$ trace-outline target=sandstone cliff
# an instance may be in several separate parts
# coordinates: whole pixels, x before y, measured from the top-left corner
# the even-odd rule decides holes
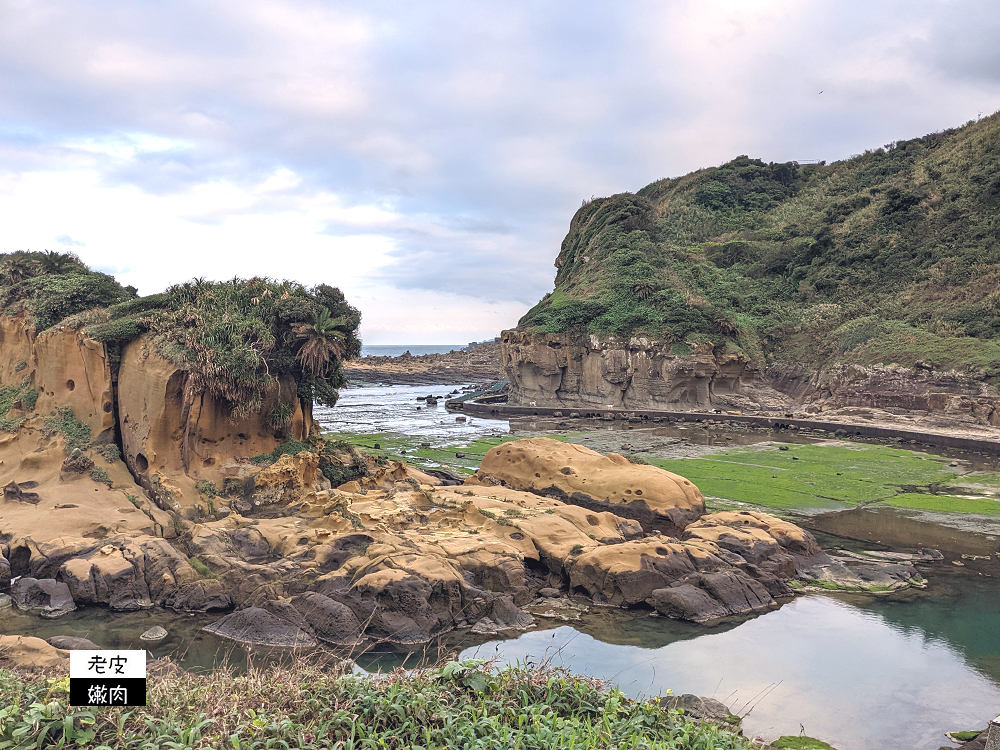
[[[1000,400],[996,388],[984,381],[981,373],[974,371],[941,370],[922,362],[915,367],[835,364],[824,366],[779,361],[760,369],[741,352],[723,353],[709,343],[667,344],[645,337],[619,338],[591,334],[543,333],[512,330],[502,333],[501,360],[510,383],[510,404],[595,410],[610,409],[681,411],[715,409],[746,411],[802,411],[809,414],[861,407],[891,411],[922,412],[973,425],[1000,426]]]

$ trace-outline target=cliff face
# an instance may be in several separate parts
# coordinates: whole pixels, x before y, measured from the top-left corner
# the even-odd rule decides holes
[[[574,215],[557,256],[554,288],[519,320],[516,334],[505,336],[505,359],[517,403],[654,409],[731,404],[791,410],[795,408],[917,410],[983,422],[995,420],[1000,374],[1000,243],[996,220],[1000,197],[1000,117],[999,113],[962,127],[904,141],[832,164],[768,163],[742,155],[722,165],[655,182],[635,192],[588,200]]]
[[[642,337],[637,337],[624,341],[594,335],[536,334],[513,330],[502,333],[501,360],[511,383],[510,401],[515,404],[560,405],[576,407],[674,410],[681,409],[706,408],[717,403],[743,403],[746,384],[754,382],[755,372],[743,354],[713,355],[712,345],[695,345],[689,354],[673,354],[670,346]]]
[[[104,344],[89,339],[77,331],[65,328],[53,328],[36,335],[34,327],[23,318],[0,317],[0,382],[7,387],[27,381],[38,393],[33,411],[44,415],[59,407],[70,407],[80,421],[90,428],[96,443],[114,443],[114,416],[111,372]]]
[[[196,388],[191,374],[178,368],[156,353],[150,341],[142,337],[126,345],[123,351],[117,391],[123,456],[129,468],[143,486],[164,503],[173,505],[182,497],[191,495],[198,480],[207,480],[221,487],[225,479],[240,476],[239,466],[233,462],[236,457],[251,457],[272,451],[277,444],[276,430],[263,425],[260,415],[271,413],[279,403],[287,403],[293,409],[291,422],[283,428],[282,437],[305,441],[313,425],[310,405],[304,411],[296,392],[295,383],[289,378],[268,394],[260,412],[244,417],[234,417],[226,405]]]
[[[759,371],[742,353],[714,354],[712,344],[693,344],[684,347],[691,353],[676,353],[678,348],[640,336],[625,340],[593,335],[541,334],[512,330],[502,334],[501,357],[510,384],[510,404],[552,407],[678,411],[718,408],[748,411],[779,409],[815,413],[831,410],[861,408],[936,414],[972,424],[1000,426],[1000,397],[976,372],[937,371],[927,364],[918,367],[835,365],[826,367],[779,362]]]
[[[52,464],[53,477],[60,475],[67,437],[51,424],[61,414],[70,413],[81,429],[90,429],[86,443],[119,447],[122,460],[112,461],[106,470],[124,478],[130,475],[164,507],[176,510],[201,500],[195,486],[200,479],[209,481],[221,489],[226,478],[245,476],[244,459],[272,451],[282,440],[306,440],[313,426],[311,404],[304,410],[290,377],[268,393],[261,410],[244,417],[234,417],[227,405],[196,388],[191,375],[159,356],[146,336],[125,345],[115,378],[106,346],[69,327],[57,327],[38,334],[24,318],[0,317],[0,382],[5,390],[19,389],[10,406],[11,431],[19,421],[20,429],[3,434],[0,443],[22,456],[14,464],[19,467]],[[293,418],[281,428],[266,427],[261,416],[272,413],[279,402],[290,406]],[[8,461],[0,466],[0,483],[40,481],[11,469]],[[52,449],[51,461],[44,457]]]

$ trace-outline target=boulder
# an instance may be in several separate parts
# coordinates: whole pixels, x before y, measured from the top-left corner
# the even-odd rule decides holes
[[[80,637],[68,636],[54,636],[46,639],[48,643],[58,649],[67,650],[99,650],[100,646],[88,639]]]
[[[50,579],[37,579],[29,577],[22,577],[13,583],[11,590],[12,599],[18,608],[41,616],[45,618],[55,618],[75,610],[76,606],[66,583]]]
[[[465,484],[487,486],[501,484],[518,490],[536,493],[593,510],[611,512],[619,516],[637,520],[646,531],[657,529],[674,536],[705,512],[704,497],[689,480],[653,466],[634,464],[618,454],[602,455],[586,447],[545,438],[530,438],[501,444],[488,451],[478,471]]]
[[[793,524],[768,514],[752,511],[725,511],[704,516],[685,528],[682,539],[697,539],[714,542],[719,546],[739,555],[751,563],[759,564],[782,553],[792,554],[803,557],[811,557],[823,553],[814,537],[807,531]]]
[[[570,570],[570,589],[584,589],[597,603],[613,605],[634,605],[648,600],[654,591],[668,586],[696,573],[723,570],[730,567],[719,555],[714,545],[652,539],[645,539],[594,548],[579,555]]]
[[[9,561],[0,555],[0,592],[6,592],[10,590],[11,580],[11,570]]]
[[[352,645],[360,639],[362,631],[362,625],[349,607],[317,592],[309,592],[292,598],[291,604],[301,615],[306,624],[319,639],[339,645]]]
[[[11,597],[7,594],[0,594],[0,611],[7,609],[12,607],[12,601]]]
[[[311,493],[315,492],[315,487],[319,473],[319,456],[305,450],[294,456],[286,454],[281,456],[270,466],[256,474],[252,501],[254,506],[285,505],[303,500]]]
[[[143,573],[143,560],[138,550],[128,545],[121,549],[108,545],[100,550],[89,553],[83,557],[75,557],[63,563],[59,570],[59,576],[67,585],[74,600],[82,604],[105,604],[115,611],[131,611],[149,608],[153,605]]]
[[[140,640],[150,642],[159,642],[166,638],[168,634],[167,630],[160,626],[155,626],[143,632],[140,636]]]
[[[311,648],[317,645],[315,638],[293,624],[260,607],[249,607],[229,614],[217,621],[203,628],[208,633],[249,645],[288,648]]]
[[[95,465],[93,460],[84,454],[79,448],[75,448],[70,455],[63,462],[61,466],[61,471],[65,474],[81,474],[90,470]]]
[[[703,722],[715,724],[723,728],[737,730],[741,722],[740,718],[731,713],[725,704],[715,699],[688,694],[664,696],[659,699],[660,707],[666,710],[681,710],[685,716]]]
[[[728,570],[711,573],[688,576],[675,586],[654,591],[648,601],[660,613],[674,619],[682,619],[697,622],[705,622],[728,616],[741,616],[760,613],[777,605],[763,585],[739,570]]]
[[[68,673],[69,665],[69,655],[68,651],[57,648],[40,638],[28,636],[0,635],[0,667],[9,667],[14,666],[28,670],[38,670]]]

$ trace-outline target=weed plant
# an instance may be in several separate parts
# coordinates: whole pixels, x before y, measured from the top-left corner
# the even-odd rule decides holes
[[[675,710],[662,710],[655,700],[634,700],[596,680],[548,668],[510,668],[493,671],[476,659],[450,663],[431,669],[362,676],[297,659],[293,664],[249,669],[244,675],[223,669],[205,675],[163,670],[148,678],[147,707],[89,709],[68,707],[68,678],[42,679],[0,670],[0,748],[84,746],[100,750],[172,748],[209,748],[240,750],[263,748],[382,748],[386,750],[445,748],[480,748],[484,750],[583,750],[589,748],[642,748],[650,750],[743,750],[750,742],[716,726],[694,722]]]

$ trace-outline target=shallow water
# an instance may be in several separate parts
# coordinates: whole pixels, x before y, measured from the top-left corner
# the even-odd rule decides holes
[[[506,420],[482,419],[474,417],[462,422],[456,421],[456,415],[445,408],[445,400],[451,392],[465,388],[467,384],[446,385],[412,385],[351,387],[342,389],[336,407],[332,408],[317,405],[314,409],[314,416],[323,431],[364,433],[386,432],[421,438],[440,444],[452,444],[495,435],[507,434],[510,426]],[[441,396],[436,406],[428,406],[425,401],[418,401],[416,397],[429,395]]]
[[[650,617],[623,619],[616,636],[566,626],[523,634],[519,638],[466,649],[461,656],[496,656],[502,664],[543,660],[617,683],[630,696],[655,696],[668,690],[717,697],[743,718],[744,732],[771,740],[783,734],[799,735],[800,723],[808,735],[819,737],[841,750],[892,749],[933,750],[946,743],[944,730],[983,727],[1000,706],[1000,685],[996,675],[985,674],[949,639],[908,621],[917,612],[904,605],[858,606],[828,595],[806,595],[768,613],[727,630],[676,638],[677,624]],[[995,606],[975,624],[1000,629],[1000,617]],[[904,613],[903,623],[892,616]]]

